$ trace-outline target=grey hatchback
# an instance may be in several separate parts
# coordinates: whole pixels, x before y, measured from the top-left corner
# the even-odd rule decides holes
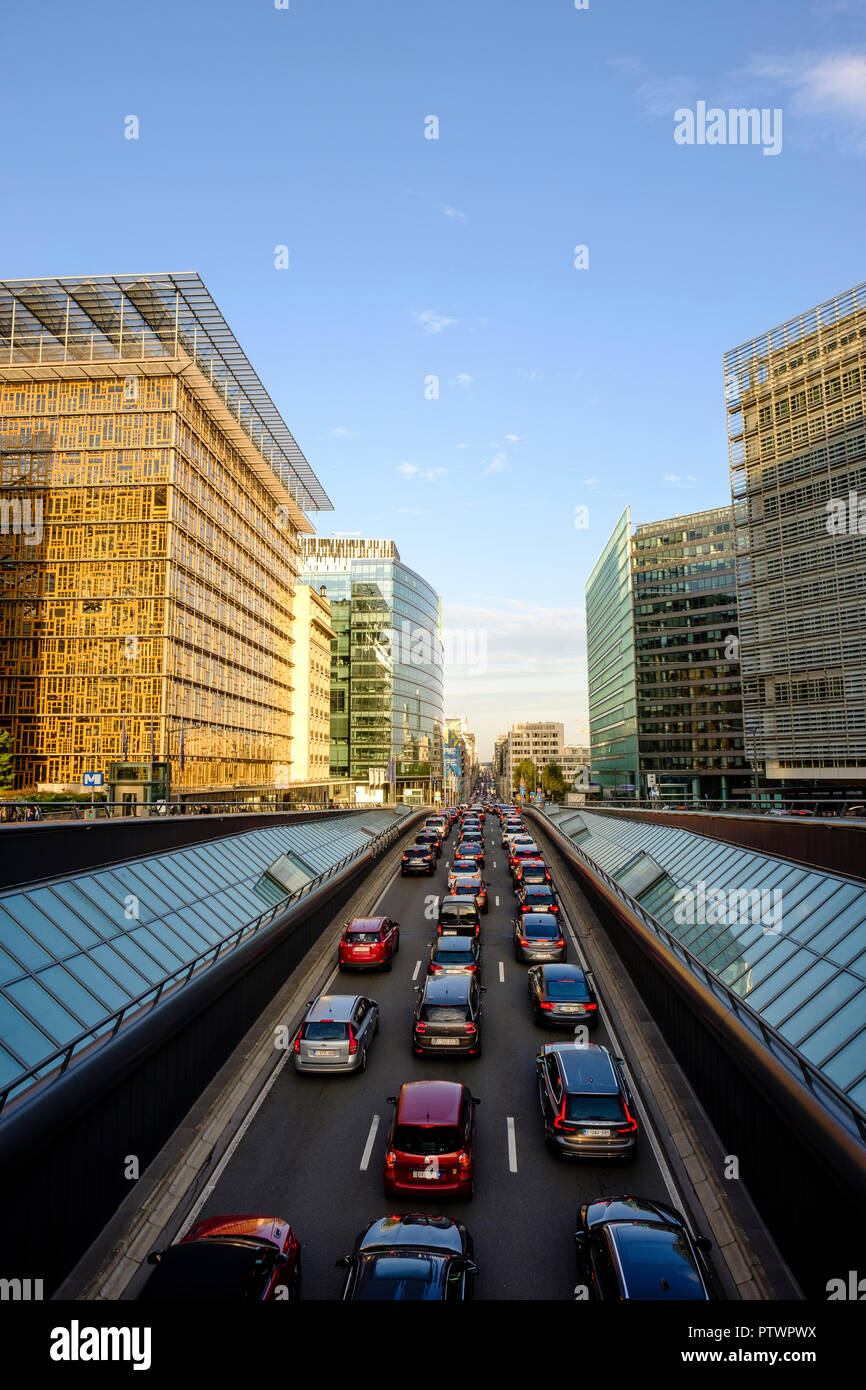
[[[634,1115],[635,1106],[625,1077],[623,1060],[611,1056],[603,1045],[544,1044],[536,1057],[538,1095],[542,1113],[547,1144],[563,1158],[619,1158],[630,1160],[635,1156],[639,1125]]]
[[[379,1007],[376,1001],[362,996],[342,995],[326,995],[309,1002],[308,1012],[294,1042],[294,1064],[297,1071],[318,1073],[364,1071],[366,1067],[368,1050],[379,1026]]]

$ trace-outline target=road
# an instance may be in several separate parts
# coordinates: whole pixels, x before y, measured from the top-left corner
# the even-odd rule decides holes
[[[515,962],[510,938],[515,901],[497,818],[485,822],[486,879],[490,898],[490,912],[482,918],[483,1052],[478,1059],[415,1058],[410,1044],[415,983],[423,980],[434,926],[425,914],[445,888],[447,867],[457,843],[457,828],[446,843],[434,877],[393,878],[377,908],[401,923],[401,945],[391,973],[334,974],[323,992],[365,994],[380,1004],[380,1029],[363,1074],[319,1078],[295,1073],[289,1054],[248,1126],[190,1215],[184,1229],[202,1216],[235,1213],[275,1214],[292,1223],[302,1245],[303,1299],[339,1299],[344,1276],[334,1261],[351,1251],[356,1233],[386,1212],[422,1210],[461,1220],[473,1234],[478,1271],[474,1297],[489,1300],[571,1300],[575,1294],[574,1233],[576,1208],[591,1197],[627,1192],[681,1204],[671,1193],[655,1153],[633,1077],[629,1076],[643,1124],[637,1159],[625,1167],[597,1161],[575,1164],[562,1161],[545,1148],[535,1081],[535,1059],[539,1043],[569,1035],[534,1026],[529,1009],[525,965]],[[391,1109],[386,1101],[405,1081],[440,1078],[463,1080],[481,1101],[477,1114],[475,1195],[472,1201],[393,1200],[383,1196],[381,1173]],[[597,980],[603,1020],[591,1039],[619,1052],[604,1015],[604,980]],[[569,961],[582,964],[568,918]]]

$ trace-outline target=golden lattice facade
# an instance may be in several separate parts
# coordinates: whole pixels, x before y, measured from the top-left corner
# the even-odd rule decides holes
[[[0,726],[11,731],[18,789],[43,783],[81,786],[83,772],[108,768],[111,762],[171,761],[173,795],[198,789],[269,788],[292,761],[292,595],[298,568],[298,535],[313,530],[301,507],[302,489],[290,489],[272,461],[273,440],[256,435],[228,384],[241,376],[228,370],[218,382],[201,348],[217,336],[211,332],[191,344],[186,326],[172,334],[151,308],[157,340],[110,337],[98,354],[64,343],[60,362],[45,351],[46,324],[56,344],[59,334],[41,296],[36,307],[12,293],[18,332],[0,300],[0,494],[4,506],[0,553],[0,622],[5,654],[0,683]],[[110,282],[116,298],[125,299],[125,286]],[[38,355],[32,319],[41,320]]]

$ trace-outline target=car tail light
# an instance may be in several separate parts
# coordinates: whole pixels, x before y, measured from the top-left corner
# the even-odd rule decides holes
[[[420,1022],[416,1022],[415,1027],[416,1032],[425,1032],[428,1026],[426,1022],[422,1022],[418,1021]]]
[[[625,1102],[623,1102],[628,1122],[627,1125],[617,1126],[617,1133],[623,1134],[637,1132],[638,1126],[636,1119],[632,1117]]]
[[[349,1054],[356,1054],[358,1049],[358,1044],[351,1026],[349,1024]]]
[[[476,1025],[473,1023],[466,1023],[464,1026],[464,1032],[468,1034],[474,1034],[476,1031]]]
[[[405,861],[408,859],[408,855],[409,854],[405,853],[402,856],[402,860]]]
[[[396,1163],[396,1154],[393,1150],[389,1150],[386,1154],[385,1159],[385,1163],[386,1167],[391,1168],[395,1167]]]
[[[596,1011],[598,1007],[596,1003],[586,1003],[583,1005],[584,1011]]]
[[[463,1150],[458,1157],[459,1166],[463,1168],[467,1168],[470,1166],[471,1160],[470,1156]]]
[[[430,972],[434,974],[437,973],[441,973],[443,969],[442,965],[435,964],[431,964],[430,968]]]
[[[565,1121],[565,1109],[566,1103],[564,1098],[559,1114],[554,1118],[553,1125],[554,1129],[573,1131],[575,1126]]]
[[[473,963],[471,965],[464,967],[469,972],[477,970],[477,964]]]
[[[551,1010],[555,1007],[553,1003],[548,1002],[540,1001],[540,1008],[546,1010]]]
[[[300,1054],[301,1036],[300,1032],[296,1037],[294,1041],[294,1054]]]

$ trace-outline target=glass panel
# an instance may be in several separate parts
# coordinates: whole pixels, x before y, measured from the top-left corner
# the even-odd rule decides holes
[[[778,1027],[778,1031],[797,1046],[816,1028],[833,1014],[862,986],[853,978],[842,971],[810,1001],[802,1006],[795,1015]]]
[[[746,996],[746,1001],[752,1008],[763,1012],[763,1005],[772,999],[800,976],[805,974],[816,962],[814,955],[807,950],[799,949],[784,962],[778,961],[778,968],[771,970],[775,957],[769,956],[761,965],[756,973],[762,977],[763,984],[752,975],[753,987]],[[828,966],[831,971],[836,969],[832,966]],[[809,995],[803,994],[804,1001]]]
[[[182,942],[186,943],[186,955],[198,955],[210,943],[211,937],[216,940],[216,934],[212,933],[206,937],[198,925],[192,926],[186,919],[183,913],[169,915],[162,924],[151,924],[151,930],[158,931],[165,929],[170,930],[175,933]]]
[[[776,999],[761,1010],[763,1016],[774,1028],[797,1008],[809,1000],[837,974],[837,967],[826,961],[819,961],[808,970],[802,978],[796,981]]]
[[[15,961],[4,951],[0,948],[0,984],[4,984],[11,980],[22,976],[25,971],[21,964]]]
[[[142,947],[138,945],[129,937],[119,937],[112,944],[112,948],[135,968],[150,984],[157,984],[165,978],[165,971]]]
[[[113,870],[105,870],[91,875],[92,880],[111,899],[115,902],[122,912],[125,906],[125,899],[128,892],[122,881]]]
[[[822,1070],[840,1089],[846,1090],[866,1073],[866,1049],[864,1049],[864,1038],[862,1034],[854,1039],[833,1058],[823,1066]]]
[[[198,937],[200,944],[194,947],[176,930],[172,930],[162,921],[151,921],[147,927],[148,932],[182,963],[187,961],[199,953],[204,947],[204,941]],[[185,928],[185,932],[189,933],[189,928]],[[177,969],[174,964],[171,969]]]
[[[6,1085],[15,1079],[24,1069],[21,1063],[14,1058],[4,1048],[0,1047],[0,1085]]]
[[[866,1077],[860,1082],[848,1092],[850,1099],[862,1110],[866,1111]]]
[[[55,1046],[62,1045],[80,1034],[84,1030],[81,1022],[73,1017],[43,989],[36,979],[26,979],[9,986],[8,995],[37,1022],[38,1026],[52,1038]]]
[[[148,983],[148,977],[139,974],[128,964],[126,955],[119,955],[106,944],[95,949],[91,954],[96,962],[134,997],[144,992]],[[119,946],[125,942],[123,937],[117,937],[116,941]]]
[[[214,890],[214,885],[198,867],[191,855],[179,851],[171,857],[170,869],[172,873],[182,878],[190,887],[193,897],[188,897],[188,901],[196,899],[206,895]]]
[[[223,939],[228,933],[228,929],[220,930],[217,924],[212,924],[205,920],[194,908],[186,908],[178,915],[185,921],[199,934],[205,938],[205,946],[215,944]]]
[[[849,961],[855,959],[866,947],[866,922],[859,925],[827,953],[829,958],[841,965],[847,965]]]
[[[164,973],[172,973],[180,967],[183,962],[183,958],[176,955],[171,951],[147,928],[138,928],[130,935],[132,940],[150,954],[163,969]]]
[[[104,939],[115,936],[120,926],[112,919],[107,917],[97,909],[96,905],[80,891],[76,884],[69,882],[54,884],[53,892],[60,897]]]
[[[827,926],[823,928],[817,936],[811,940],[810,945],[817,953],[826,954],[855,927],[866,919],[866,897],[861,895],[854,899],[847,907],[843,908]]]
[[[27,895],[43,912],[48,918],[61,928],[79,948],[85,949],[94,944],[100,939],[92,929],[61,899],[56,891],[46,888],[28,890]]]
[[[129,1002],[131,992],[124,989],[114,980],[110,978],[90,957],[82,955],[65,963],[65,968],[87,986],[96,997],[104,1002],[106,1012],[112,1012]],[[110,955],[109,947],[101,946],[96,949]]]
[[[821,1066],[825,1058],[847,1041],[857,1031],[866,1029],[866,990],[862,989],[853,998],[831,1018],[801,1044],[800,1050],[807,1059],[817,1066]]]
[[[0,944],[30,972],[40,966],[52,963],[52,957],[15,922],[0,909]],[[20,969],[17,973],[22,973]]]
[[[122,903],[98,884],[95,878],[89,875],[78,877],[75,881],[75,886],[92,901],[108,920],[114,924],[116,930],[122,930],[125,923],[124,913]]]
[[[228,855],[223,859],[221,855],[216,853],[208,846],[198,846],[198,853],[219,888],[241,875],[233,873],[231,861],[234,856]]]
[[[822,901],[812,898],[804,905],[797,909],[798,924],[794,925],[786,916],[786,930],[800,941],[806,943],[830,922],[834,921],[849,904],[857,899],[864,900],[863,889],[851,884],[839,884],[834,881],[828,881],[827,888],[833,890],[822,894]]]
[[[23,895],[14,895],[4,900],[5,910],[20,923],[39,943],[42,947],[57,958],[62,958],[74,952],[75,944],[62,932],[32,903]]]
[[[148,875],[152,876],[156,890],[161,898],[173,909],[177,909],[187,901],[187,894],[175,880],[165,872],[161,862],[152,861],[148,867]]]
[[[54,1044],[14,1007],[12,1003],[4,997],[0,995],[0,1037],[8,1048],[22,1060],[18,1070],[33,1066],[42,1061],[54,1050]]]
[[[63,967],[58,965],[49,968],[39,974],[39,980],[57,996],[70,1012],[81,1020],[81,1030],[94,1025],[104,1017],[106,1011],[104,1005],[91,994]]]

